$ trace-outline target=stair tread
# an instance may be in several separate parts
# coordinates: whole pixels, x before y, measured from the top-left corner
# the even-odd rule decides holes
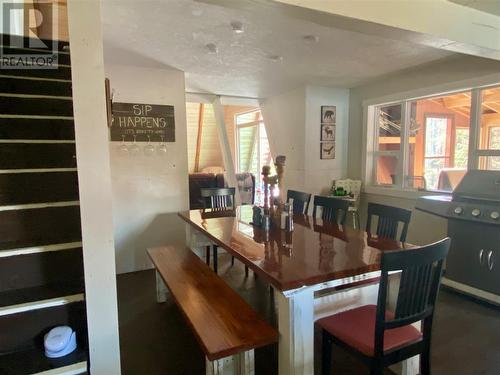
[[[39,301],[83,293],[84,290],[83,285],[83,281],[79,280],[72,280],[64,283],[45,285],[21,289],[11,290],[0,293],[0,307],[4,307]]]
[[[82,362],[87,361],[87,353],[86,349],[79,346],[74,352],[64,357],[51,359],[45,357],[44,352],[42,347],[35,347],[27,350],[0,355],[0,362],[2,365],[2,375],[36,374],[37,373],[63,367]]]

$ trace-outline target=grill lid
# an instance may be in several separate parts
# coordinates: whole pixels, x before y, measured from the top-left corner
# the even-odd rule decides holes
[[[461,202],[473,200],[489,201],[496,204],[500,204],[500,171],[470,170],[465,175],[462,180],[452,193],[453,201],[461,201]]]

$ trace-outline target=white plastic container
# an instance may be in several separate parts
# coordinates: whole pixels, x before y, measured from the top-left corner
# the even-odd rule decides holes
[[[46,357],[51,358],[58,358],[69,354],[76,350],[77,345],[76,342],[76,332],[72,330],[69,326],[59,326],[54,328],[47,333],[44,338],[45,353]]]

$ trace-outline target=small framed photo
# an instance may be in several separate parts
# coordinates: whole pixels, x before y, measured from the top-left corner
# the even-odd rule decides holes
[[[335,141],[335,131],[336,129],[334,125],[324,124],[322,124],[321,127],[321,141]]]
[[[320,156],[322,160],[327,159],[335,159],[335,142],[322,142],[320,143],[321,151]]]
[[[322,106],[321,109],[321,123],[324,124],[335,124],[336,122],[336,106]]]

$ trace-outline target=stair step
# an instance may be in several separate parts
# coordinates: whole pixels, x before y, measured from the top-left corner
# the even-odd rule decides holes
[[[0,211],[0,250],[5,250],[73,242],[81,241],[80,206],[67,206],[65,207],[53,207],[33,209],[6,211]]]
[[[44,68],[22,69],[6,69],[4,68],[0,69],[0,74],[5,75],[27,77],[37,78],[56,79],[71,80],[71,70],[70,66],[59,66],[56,68]]]
[[[14,77],[0,76],[1,93],[27,94],[42,95],[61,96],[72,97],[72,85],[71,81],[62,81],[33,79],[18,77]]]
[[[65,52],[59,51],[55,51],[39,49],[20,48],[7,46],[8,45],[0,45],[0,48],[4,57],[24,56],[28,55],[37,56],[48,56],[46,57],[54,56],[54,62],[63,65],[71,65],[70,54]]]
[[[41,140],[45,139],[60,140],[74,140],[75,138],[74,124],[73,120],[57,119],[29,118],[11,118],[5,117],[0,119],[0,139],[37,139]]]
[[[50,359],[45,357],[42,346],[26,350],[2,355],[0,355],[0,363],[2,363],[2,375],[16,375],[23,374],[46,375],[69,375],[86,374],[87,368],[87,353],[85,349],[79,348],[74,352],[68,355],[58,359]]]
[[[71,98],[67,99],[57,98],[57,99],[45,97],[39,97],[35,96],[31,97],[21,96],[4,96],[0,95],[0,114],[7,115],[33,115],[56,116],[73,116],[73,106]]]
[[[67,296],[71,298],[66,301],[71,303],[65,303],[61,298],[62,305],[57,305],[53,307],[48,307],[24,311],[19,313],[0,316],[0,353],[12,352],[34,348],[43,348],[43,336],[55,326],[64,325],[68,325],[76,331],[79,344],[86,348],[87,342],[86,331],[85,302],[71,296]],[[0,356],[1,369],[4,369],[2,356]],[[77,302],[70,302],[75,299]]]
[[[53,173],[35,173],[13,174],[0,174],[0,206],[27,204],[49,202],[76,201],[79,199],[78,186],[78,177],[76,172],[57,172]]]
[[[42,144],[20,143],[0,143],[0,170],[7,169],[26,169],[65,168],[76,168],[76,155],[75,144]]]
[[[54,41],[50,40],[42,39],[38,39],[20,36],[16,35],[4,34],[0,34],[0,41],[2,45],[9,46],[23,46],[29,48],[31,44],[31,46],[37,45],[40,41],[47,46],[52,46]],[[67,47],[69,46],[69,42],[65,41],[55,41],[55,46],[57,51],[68,52]],[[37,47],[38,50],[41,47]]]

